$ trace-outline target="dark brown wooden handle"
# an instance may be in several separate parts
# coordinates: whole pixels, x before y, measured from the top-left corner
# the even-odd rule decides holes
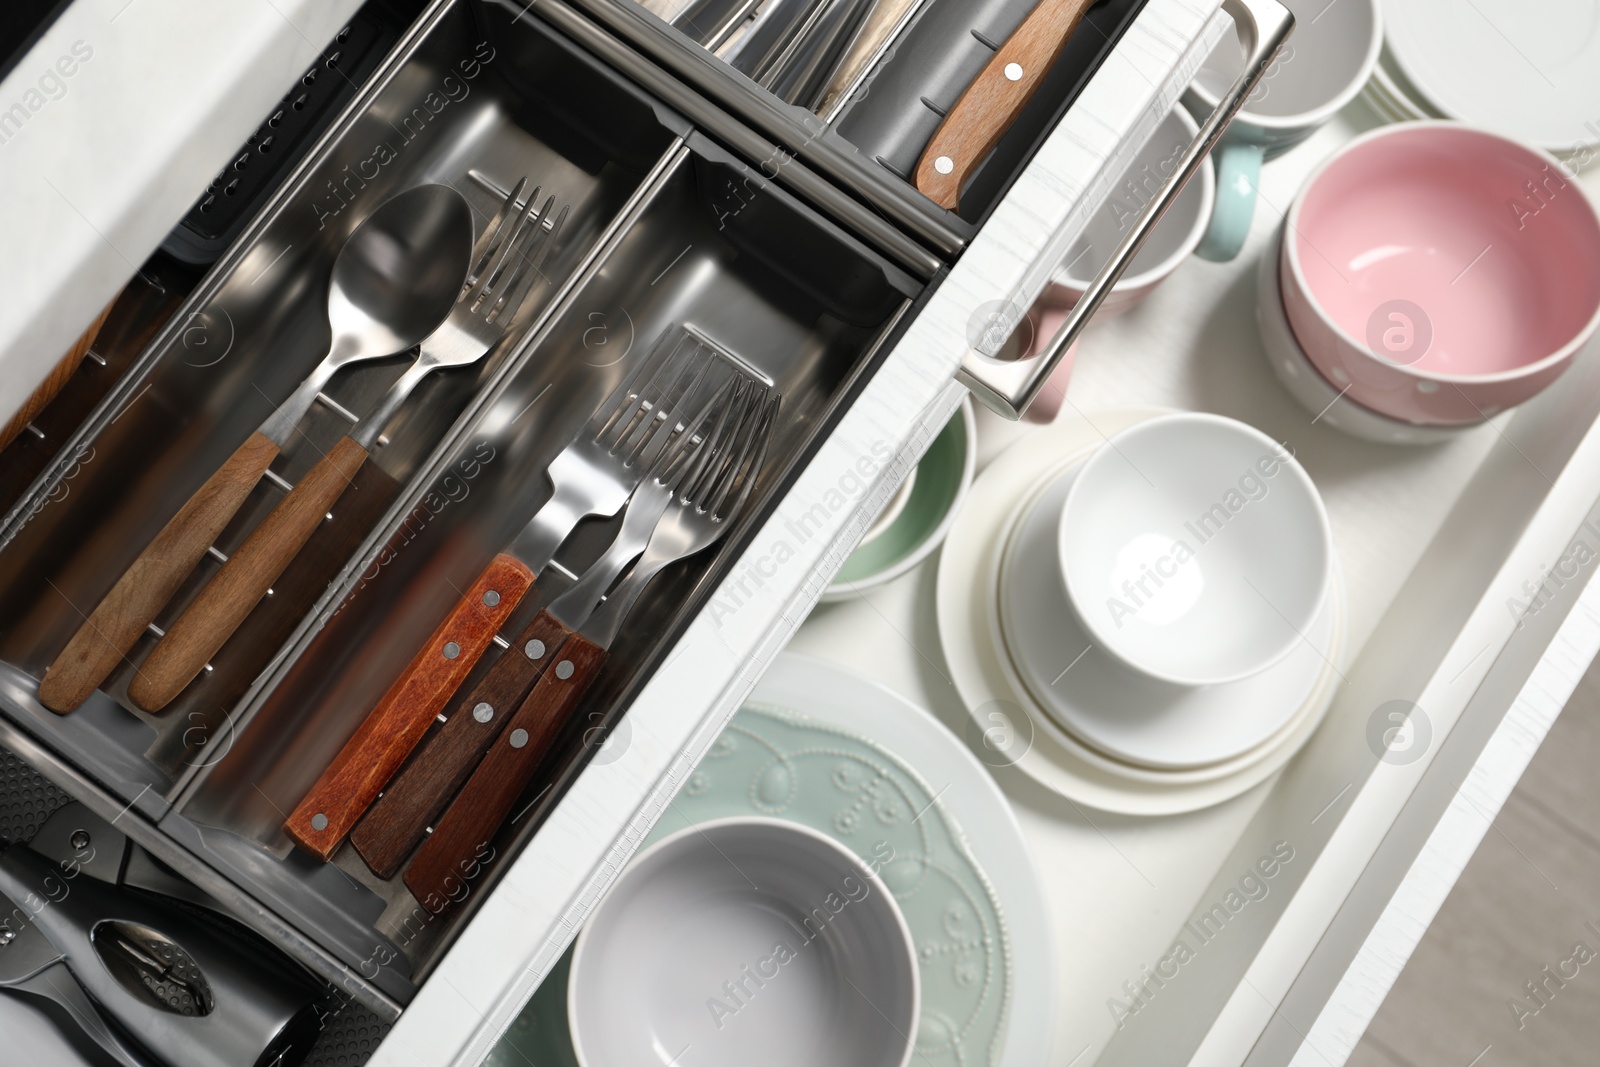
[[[159,711],[193,680],[267,593],[309,539],[368,457],[364,449],[347,436],[340,440],[251,533],[178,618],[140,666],[128,690],[131,700],[146,711]]]
[[[541,611],[490,669],[481,682],[455,706],[447,722],[426,739],[351,833],[351,843],[374,873],[385,879],[393,877],[458,791],[563,646],[571,632],[546,611]]]
[[[326,861],[388,783],[492,641],[493,637],[534,583],[534,573],[518,559],[502,553],[495,558],[435,630],[288,819],[285,831],[298,846]]]
[[[40,702],[60,714],[80,706],[120,663],[236,513],[280,450],[260,432],[253,434],[172,517],[96,607],[48,669],[40,687]]]
[[[577,633],[568,639],[557,659],[521,705],[405,871],[404,883],[423,906],[437,915],[464,900],[484,868],[495,860],[490,842],[520,796],[558,732],[598,674],[605,659],[605,651]]]
[[[947,113],[923,153],[915,173],[915,187],[947,210],[957,209],[961,188],[979,164],[985,159],[1030,100],[1083,15],[1095,0],[1041,0]]]
[[[117,298],[113,298],[32,393],[0,432],[0,451],[8,446],[51,402],[62,390],[78,369],[116,303]]]

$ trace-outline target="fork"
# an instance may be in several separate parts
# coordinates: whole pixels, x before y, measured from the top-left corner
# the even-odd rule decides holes
[[[444,322],[421,342],[419,357],[390,388],[373,411],[344,437],[308,472],[227,560],[162,637],[137,672],[128,689],[130,699],[144,711],[159,711],[193,680],[265,596],[312,535],[369,457],[380,433],[420,381],[438,368],[467,366],[481,359],[508,331],[533,290],[541,266],[568,211],[551,221],[554,196],[536,211],[537,187],[521,206],[516,200],[526,184],[525,177],[513,188],[472,251],[460,296]],[[504,236],[513,218],[517,222],[509,237]]]
[[[403,881],[425,908],[437,914],[456,902],[463,872],[472,870],[516,801],[528,784],[549,747],[600,672],[623,621],[653,578],[666,566],[708,548],[724,535],[746,504],[761,472],[781,398],[748,379],[740,380],[693,446],[681,449],[641,485],[629,507],[628,525],[648,529],[648,536],[613,545],[618,555],[638,558],[628,574],[600,607],[605,577],[580,582],[545,609],[560,629],[555,659],[514,714],[505,721],[465,785],[406,868]]]
[[[615,515],[679,431],[678,408],[693,396],[711,365],[710,353],[689,328],[667,328],[640,364],[614,391],[547,469],[554,492],[505,551],[498,553],[419,649],[361,726],[287,820],[286,831],[297,844],[326,861],[398,769],[495,638],[496,633],[528,593],[565,538],[583,517]],[[454,739],[461,729],[486,724],[519,701],[535,683],[555,646],[552,628],[538,618],[516,638],[464,701],[459,702],[442,732]]]

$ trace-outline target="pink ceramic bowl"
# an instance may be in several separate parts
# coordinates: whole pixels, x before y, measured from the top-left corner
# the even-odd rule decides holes
[[[1385,415],[1428,426],[1478,422],[1533,396],[1557,378],[1600,323],[1600,218],[1579,184],[1551,156],[1497,135],[1445,121],[1389,126],[1354,140],[1313,173],[1290,210],[1279,268],[1284,307],[1295,335],[1316,368],[1352,399]]]

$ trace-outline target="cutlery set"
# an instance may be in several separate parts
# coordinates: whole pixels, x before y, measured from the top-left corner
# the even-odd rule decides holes
[[[709,547],[728,529],[759,476],[780,399],[764,375],[687,323],[666,330],[546,470],[552,494],[443,620],[285,824],[299,846],[327,861],[347,836],[378,875],[392,878],[441,815],[444,829],[423,848],[405,880],[431,908],[449,874],[491,837],[568,716],[596,677],[628,611],[663,567]],[[519,179],[475,242],[467,202],[447,185],[421,185],[389,199],[351,234],[336,258],[329,289],[330,348],[316,368],[164,527],[58,654],[41,684],[41,702],[66,714],[87,699],[150,628],[160,638],[127,687],[133,703],[158,712],[199,675],[299,553],[376,447],[379,434],[421,381],[435,370],[476,364],[508,333],[541,277],[540,267],[568,213]],[[225,556],[212,544],[289,440],[337,369],[393,355],[414,346],[419,355],[369,412],[302,477],[234,552]],[[608,518],[624,512],[615,542],[571,587],[542,610],[448,718],[440,714],[577,525],[590,516]],[[208,551],[222,566],[164,633],[153,621]],[[438,718],[445,723],[417,748]]]

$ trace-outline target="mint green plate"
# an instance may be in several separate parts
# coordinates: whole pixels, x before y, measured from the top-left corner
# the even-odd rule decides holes
[[[795,712],[753,702],[740,710],[687,781],[641,848],[687,825],[734,815],[758,815],[788,819],[824,832],[868,861],[893,853],[880,872],[906,917],[921,962],[922,1010],[913,1062],[924,1067],[997,1067],[1011,1021],[1014,979],[1007,929],[993,885],[972,856],[962,832],[936,794],[910,766],[870,740]],[[571,954],[570,948],[485,1062],[492,1067],[576,1067],[567,1024],[566,998]]]
[[[916,468],[914,483],[905,506],[886,529],[864,542],[849,556],[824,597],[837,597],[866,585],[875,585],[898,576],[928,556],[939,545],[972,478],[975,456],[974,415],[967,399],[931,444]]]

